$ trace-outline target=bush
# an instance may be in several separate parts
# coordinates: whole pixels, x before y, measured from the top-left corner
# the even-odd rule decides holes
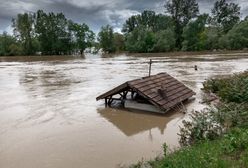
[[[235,25],[227,34],[220,39],[220,43],[226,46],[227,49],[237,50],[238,49],[248,48],[248,21],[246,20],[240,23]]]
[[[180,134],[179,132],[180,139],[179,143],[183,146],[188,146],[203,140],[212,140],[222,134],[223,130],[223,128],[218,119],[214,114],[215,110],[213,109],[206,109],[199,112],[192,112],[192,114],[190,114],[190,119],[189,121],[183,120],[183,127],[180,128]]]
[[[215,139],[224,132],[229,130],[235,127],[244,128],[248,128],[248,92],[248,72],[244,72],[220,79],[210,79],[204,83],[204,90],[210,92],[217,94],[221,98],[222,102],[214,106],[201,111],[202,112],[194,112],[189,116],[191,117],[189,121],[183,121],[183,126],[180,130],[180,141],[181,145],[185,146],[190,145],[199,141],[204,140],[211,140]]]
[[[233,75],[225,78],[217,79],[211,79],[205,82],[204,83],[204,90],[210,92],[216,93],[223,101],[230,102],[242,103],[243,102],[248,102],[248,71],[246,71],[246,72]]]

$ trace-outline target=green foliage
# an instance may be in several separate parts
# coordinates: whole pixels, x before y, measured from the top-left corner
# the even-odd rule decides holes
[[[182,35],[184,39],[183,44],[182,50],[189,51],[193,51],[191,50],[197,51],[205,49],[204,46],[201,41],[202,41],[204,37],[202,37],[202,35],[205,29],[205,26],[207,22],[208,16],[207,14],[202,14],[204,15],[200,15],[195,21],[189,22],[187,26],[184,28],[183,33]]]
[[[240,18],[240,8],[237,4],[233,3],[227,3],[226,0],[219,0],[215,2],[214,7],[212,10],[212,15],[213,15],[211,20],[213,24],[217,26],[221,26],[222,29],[224,33],[227,33],[233,26],[239,22]]]
[[[183,121],[183,126],[180,130],[180,143],[183,145],[191,145],[199,141],[204,140],[212,140],[214,139],[223,133],[223,130],[227,130],[234,127],[240,127],[248,128],[247,119],[248,121],[248,71],[243,73],[237,74],[225,78],[217,79],[210,79],[204,83],[204,89],[205,91],[217,94],[223,102],[218,104],[211,108],[208,108],[200,112],[194,112],[189,116],[191,117],[189,121]]]
[[[101,28],[101,29],[99,33],[98,34],[98,40],[100,44],[100,47],[104,50],[102,51],[110,53],[115,52],[115,48],[116,49],[114,45],[114,36],[113,27],[109,26],[111,25],[107,25],[102,27]]]
[[[123,35],[119,33],[114,33],[114,45],[116,49],[115,50],[119,52],[122,51],[124,51],[125,44],[123,43],[125,43],[125,39],[124,35]]]
[[[23,51],[21,49],[20,45],[16,40],[15,38],[9,35],[5,32],[1,35],[0,36],[0,55],[4,56],[17,55],[21,55]]]
[[[166,156],[168,151],[168,147],[166,143],[165,144],[164,142],[163,147],[164,156]]]
[[[188,146],[203,140],[212,140],[222,134],[223,130],[223,128],[214,114],[215,110],[206,109],[199,112],[192,112],[192,114],[190,114],[190,118],[191,117],[189,121],[183,120],[183,126],[180,130],[180,135],[179,133],[180,139],[180,144],[183,146]]]
[[[69,20],[65,17],[63,13],[58,13],[56,14],[52,12],[46,14],[43,10],[38,10],[35,14],[26,13],[17,15],[17,18],[13,19],[13,25],[15,38],[11,36],[7,36],[6,33],[0,36],[0,55],[32,55],[37,53],[35,52],[41,52],[42,55],[60,55],[76,53],[80,52],[82,54],[87,47],[92,47],[95,37],[94,33],[89,28],[86,24],[82,23],[82,24],[75,23]]]
[[[157,14],[153,11],[143,11],[141,14],[135,15],[127,19],[123,26],[122,31],[122,32],[126,34],[134,31],[136,28],[143,27],[152,31],[155,32],[159,31],[164,30],[173,26],[173,22],[171,17],[169,16],[164,15],[160,14]]]
[[[37,35],[38,39],[40,43],[41,52],[46,55],[56,55],[67,54],[70,49],[70,36],[68,32],[67,33],[68,27],[68,22],[64,15],[61,13],[55,14],[52,12],[48,13],[48,14],[42,11],[43,10],[38,10],[40,11],[37,11],[36,18],[35,31]]]
[[[218,0],[215,4],[210,18],[207,14],[199,15],[198,3],[194,0],[168,0],[165,5],[165,14],[158,14],[151,10],[145,10],[140,14],[134,15],[127,19],[122,28],[123,35],[119,33],[114,32],[113,28],[109,25],[102,27],[98,35],[98,41],[95,41],[95,35],[85,23],[75,23],[65,17],[63,13],[55,13],[51,12],[47,13],[40,9],[35,13],[28,13],[18,14],[14,20],[13,18],[14,37],[7,37],[3,34],[0,39],[0,55],[30,55],[40,53],[43,55],[49,55],[82,54],[86,48],[93,47],[98,51],[101,47],[104,52],[112,53],[126,50],[130,52],[166,52],[178,50],[191,51],[195,51],[221,49],[235,50],[248,48],[248,21],[247,16],[243,21],[239,22],[240,18],[240,8],[237,4],[229,3],[225,0]]]
[[[248,102],[248,72],[244,72],[244,73],[235,74],[231,76],[223,78],[217,79],[211,79],[205,82],[204,83],[204,90],[209,91],[215,93],[224,101],[228,102],[232,102],[239,103]]]
[[[142,14],[136,15],[129,18],[124,25],[122,30],[125,34],[125,49],[131,52],[163,52],[172,51],[175,47],[175,35],[173,30],[174,30],[172,18],[169,16],[158,14],[152,11],[144,11]]]
[[[224,44],[227,49],[233,49],[231,50],[237,49],[235,50],[239,49],[248,48],[248,19],[247,21],[243,21],[240,23],[234,26],[226,35],[222,37],[222,44]]]
[[[205,27],[205,29],[200,35],[200,45],[202,50],[209,50],[218,49],[219,47],[218,41],[219,39],[219,32],[218,28],[212,27]]]
[[[173,51],[175,47],[176,40],[175,37],[174,32],[173,30],[168,28],[169,29],[159,31],[155,33],[155,42],[153,48],[153,52],[164,52]]]
[[[18,14],[16,19],[13,19],[12,21],[13,23],[14,33],[17,39],[20,40],[21,43],[23,47],[23,50],[24,54],[29,55],[34,54],[34,52],[35,52],[33,47],[32,40],[34,36],[34,32],[33,28],[34,24],[34,15],[29,13],[25,13],[23,14]]]
[[[181,49],[182,37],[183,29],[188,23],[191,19],[196,17],[198,15],[199,11],[199,7],[197,2],[195,1],[197,0],[170,0],[169,2],[168,0],[165,6],[166,12],[170,14],[171,15],[175,26],[176,42],[176,47],[179,49]]]
[[[248,92],[244,93],[243,86],[247,87],[248,83],[247,76],[248,78],[248,72],[243,73],[237,74],[221,79],[210,79],[204,83],[204,90],[208,92],[213,92],[220,96],[222,101],[211,108],[208,108],[200,112],[193,112],[190,116],[192,117],[187,121],[183,121],[184,127],[180,128],[180,143],[183,145],[182,148],[169,155],[165,155],[162,159],[145,162],[139,162],[136,167],[174,168],[181,167],[187,168],[196,167],[202,168],[229,167],[248,167],[248,106],[247,99],[241,96],[230,100],[233,94],[234,98],[236,93],[233,92],[233,88],[240,87],[240,91],[236,90],[246,98]],[[167,151],[167,146],[163,146],[164,151]],[[221,93],[225,92],[225,94]]]
[[[94,42],[95,34],[89,29],[88,25],[84,24],[72,23],[74,22],[70,21],[69,24],[70,35],[72,39],[75,39],[74,47],[72,48],[79,50],[81,55],[82,55],[85,49],[92,46],[93,42]]]
[[[140,162],[136,165],[130,166],[138,168],[144,167],[163,168],[216,168],[222,167],[223,168],[244,167],[248,167],[248,129],[241,129],[235,128],[226,134],[222,137],[212,141],[207,141],[207,140],[189,147],[185,147],[169,155],[168,155],[161,159],[156,159],[152,161],[144,162]]]
[[[131,33],[129,33],[126,37],[126,49],[131,52],[153,52],[153,47],[155,43],[155,35],[152,31],[148,29],[143,26],[135,28]]]

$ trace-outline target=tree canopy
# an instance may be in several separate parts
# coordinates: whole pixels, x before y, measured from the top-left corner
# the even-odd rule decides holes
[[[240,21],[240,6],[239,8],[238,4],[232,3],[227,3],[226,0],[219,0],[215,2],[214,7],[212,10],[212,24],[216,25],[217,26],[221,26],[222,30],[226,33],[236,24]]]
[[[35,13],[28,13],[18,14],[17,17],[12,20],[12,25],[14,29],[14,36],[10,36],[5,33],[0,36],[0,42],[1,46],[0,55],[31,55],[39,53],[43,55],[59,55],[83,53],[86,48],[91,47],[95,39],[95,35],[93,31],[84,23],[79,24],[67,19],[63,13],[55,13],[51,12],[47,13],[42,10],[39,10]]]
[[[165,6],[165,12],[171,15],[172,18],[175,26],[175,29],[174,29],[176,36],[176,46],[177,48],[181,48],[182,40],[183,27],[185,27],[191,19],[197,17],[197,16],[199,13],[199,7],[197,2],[195,1],[197,0],[168,0]]]
[[[86,23],[77,23],[67,19],[63,13],[55,13],[51,12],[47,13],[42,10],[32,13],[26,13],[18,14],[12,21],[12,25],[14,29],[13,36],[6,33],[0,34],[0,55],[28,55],[37,54],[48,55],[83,54],[86,49],[93,47],[97,49],[101,48],[103,52],[109,53],[126,51],[131,52],[150,52],[187,51],[192,51],[213,50],[220,49],[239,50],[247,48],[248,30],[247,28],[248,16],[244,16],[242,21],[240,14],[240,8],[237,4],[228,2],[227,0],[218,0],[214,3],[214,7],[209,14],[199,14],[199,8],[196,0],[168,0],[164,6],[165,13],[157,13],[151,10],[146,10],[138,14],[132,16],[127,19],[123,25],[122,32],[115,32],[111,25],[102,26],[96,39],[94,33]]]

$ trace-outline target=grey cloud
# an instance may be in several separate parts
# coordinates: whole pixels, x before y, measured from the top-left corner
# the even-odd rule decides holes
[[[6,29],[11,23],[11,19],[19,13],[28,12],[36,12],[39,8],[47,12],[61,12],[65,14],[67,18],[79,23],[83,22],[88,24],[94,31],[98,31],[102,25],[110,24],[114,26],[116,29],[120,29],[125,20],[133,14],[141,13],[144,10],[153,10],[160,13],[164,11],[163,5],[165,4],[166,0],[106,0],[102,1],[98,0],[44,0],[40,1],[26,0],[0,0],[0,31],[6,30]],[[213,6],[213,5],[216,0],[198,0],[200,8],[200,13],[209,12]],[[248,3],[244,0],[232,0],[232,2],[239,3],[242,7],[242,11],[243,15],[248,15]]]

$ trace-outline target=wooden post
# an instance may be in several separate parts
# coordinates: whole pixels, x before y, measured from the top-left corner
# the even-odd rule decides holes
[[[107,98],[105,98],[105,107],[107,107]]]
[[[134,91],[131,91],[131,99],[134,99]]]
[[[112,96],[111,96],[108,101],[108,106],[111,107],[111,104],[113,100],[112,101]]]
[[[152,59],[150,59],[149,66],[149,78],[151,74],[151,71]]]

